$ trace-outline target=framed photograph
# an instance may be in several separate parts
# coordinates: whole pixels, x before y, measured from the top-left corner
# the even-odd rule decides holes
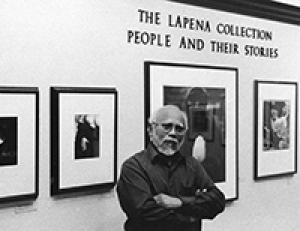
[[[255,81],[255,153],[255,179],[265,178],[273,176],[292,174],[297,173],[297,107],[298,87],[296,82]]]
[[[37,88],[29,87],[0,87],[0,165],[0,202],[10,202],[22,200],[32,200],[37,198],[38,194],[38,171],[39,167],[38,158],[38,151],[39,117],[39,94]]]
[[[51,196],[68,193],[99,189],[111,188],[115,185],[117,174],[117,91],[113,88],[91,88],[69,87],[51,87]]]
[[[187,114],[189,128],[181,152],[185,155],[197,155],[197,159],[202,162],[202,164],[212,179],[216,184],[224,193],[227,200],[236,200],[238,197],[238,170],[237,166],[238,160],[238,91],[238,70],[235,68],[168,63],[150,62],[145,62],[145,136],[146,144],[148,143],[148,139],[146,130],[148,118],[152,112],[162,106],[171,104],[177,106]],[[196,151],[196,147],[199,147],[199,142],[202,142],[201,146],[205,147],[205,151]]]

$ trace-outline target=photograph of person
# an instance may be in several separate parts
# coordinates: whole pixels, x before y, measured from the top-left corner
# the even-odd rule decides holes
[[[75,134],[75,159],[92,158],[99,157],[100,155],[99,144],[100,132],[98,120],[98,116],[94,114],[79,114],[75,115],[75,129],[76,127]]]
[[[264,144],[263,150],[265,151],[272,150],[276,150],[289,149],[290,143],[290,136],[289,132],[290,130],[289,125],[290,127],[289,118],[289,108],[290,103],[287,101],[278,101],[268,100],[264,102],[264,106],[263,111],[264,115],[263,138],[263,146]]]

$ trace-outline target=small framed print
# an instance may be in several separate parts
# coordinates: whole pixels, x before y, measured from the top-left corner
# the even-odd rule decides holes
[[[117,159],[117,91],[113,88],[51,87],[51,195],[55,195],[97,189],[110,188],[115,185],[117,174]]]
[[[171,63],[147,62],[145,64],[145,122],[145,144],[149,143],[146,131],[147,123],[148,118],[153,111],[164,105],[171,104],[177,106],[186,113],[188,120],[188,131],[181,152],[185,155],[193,155],[196,147],[205,147],[205,152],[201,152],[201,156],[199,159],[209,175],[216,184],[224,193],[227,201],[238,199],[238,170],[237,166],[238,158],[238,84],[238,73],[237,68],[193,65]]]
[[[1,106],[0,111],[0,173],[1,177],[0,182],[0,203],[24,200],[32,200],[38,197],[38,171],[39,167],[38,160],[38,134],[39,128],[38,123],[39,119],[39,96],[38,89],[33,87],[0,87],[0,102]]]
[[[271,177],[281,175],[295,174],[297,171],[297,107],[298,87],[296,82],[264,81],[255,81],[255,153],[255,171],[254,178],[257,179]]]

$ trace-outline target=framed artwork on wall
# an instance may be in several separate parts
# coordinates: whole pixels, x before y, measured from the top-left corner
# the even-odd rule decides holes
[[[237,167],[238,159],[238,72],[237,68],[193,65],[172,63],[145,62],[145,141],[146,145],[148,141],[146,130],[148,118],[153,111],[162,106],[169,104],[176,105],[187,114],[189,128],[181,152],[185,155],[193,155],[193,150],[200,138],[205,141],[205,152],[199,160],[202,164],[212,179],[224,193],[227,200],[236,200],[238,197],[238,169]]]
[[[257,81],[255,83],[255,163],[255,171],[254,178],[257,179],[281,175],[293,174],[297,172],[297,109],[298,87],[296,82],[264,81]]]
[[[37,198],[39,190],[38,189],[38,183],[39,165],[38,158],[39,110],[39,93],[37,88],[33,87],[0,87],[0,165],[0,173],[1,177],[0,182],[0,202],[10,202],[22,200],[32,200]]]
[[[75,192],[85,191],[95,189],[103,189],[113,187],[116,181],[117,173],[117,91],[113,88],[91,88],[69,87],[51,87],[51,195],[56,195]]]

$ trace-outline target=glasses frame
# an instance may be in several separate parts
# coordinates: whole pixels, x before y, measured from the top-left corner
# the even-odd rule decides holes
[[[174,129],[174,131],[177,133],[175,134],[181,135],[185,135],[187,131],[188,130],[186,126],[182,126],[178,124],[173,123],[166,123],[152,122],[151,124],[156,126],[160,126],[164,131],[164,132],[169,133]],[[172,128],[168,129],[164,126],[162,125],[170,125],[172,124]],[[178,129],[178,127],[180,127],[179,129],[183,129],[184,130],[180,131]]]

